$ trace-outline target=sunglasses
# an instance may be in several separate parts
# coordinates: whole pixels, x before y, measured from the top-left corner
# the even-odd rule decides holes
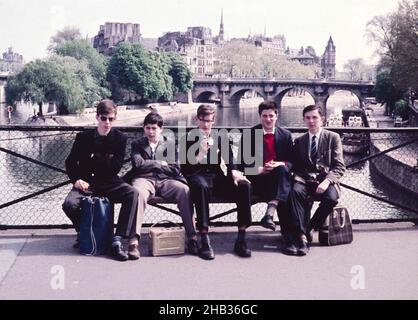
[[[117,118],[113,117],[100,116],[99,119],[104,122],[106,122],[108,119],[110,123],[111,122],[112,122]]]

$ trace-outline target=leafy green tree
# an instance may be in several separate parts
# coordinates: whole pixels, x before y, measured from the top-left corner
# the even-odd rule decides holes
[[[80,61],[84,60],[87,62],[88,66],[91,71],[92,75],[97,81],[98,85],[105,86],[106,84],[106,80],[107,60],[105,56],[100,54],[93,48],[90,45],[86,40],[81,39],[72,40],[66,41],[57,45],[53,50],[54,53],[63,56],[69,56],[74,58]]]
[[[398,100],[395,104],[394,110],[394,114],[397,116],[399,116],[404,120],[408,119],[409,117],[409,113],[410,109],[408,108],[408,104],[405,100],[401,99],[402,100]]]
[[[85,106],[111,94],[108,90],[97,85],[91,74],[86,62],[77,60],[71,57],[54,56],[48,59],[42,60],[36,60],[25,65],[21,72],[10,78],[6,90],[6,94],[9,104],[16,104],[22,100],[38,104],[39,108],[39,115],[42,115],[42,104],[48,102],[54,102],[58,108],[58,113],[63,114],[68,112],[72,113],[83,110]]]
[[[168,73],[170,77],[171,75],[172,81],[172,91],[173,95],[179,93],[183,93],[187,92],[193,88],[192,74],[186,63],[184,61],[178,54],[172,53],[167,53],[166,56],[166,60],[168,60],[169,68]]]
[[[168,73],[170,68],[168,60],[158,53],[153,53],[146,50],[141,45],[125,43],[121,43],[117,47],[110,60],[107,72],[107,80],[111,83],[112,93],[116,100],[120,100],[124,99],[123,95],[124,91],[135,95],[141,99],[166,100],[172,98],[172,79]]]
[[[376,79],[376,83],[374,89],[374,93],[376,97],[377,102],[386,104],[386,115],[390,115],[393,111],[394,105],[396,101],[402,97],[402,93],[397,89],[393,83],[392,75],[391,75],[390,71],[386,70],[378,73]]]

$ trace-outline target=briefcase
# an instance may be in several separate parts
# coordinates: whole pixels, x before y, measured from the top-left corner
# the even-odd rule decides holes
[[[79,239],[79,253],[87,255],[98,255],[105,254],[110,247],[113,235],[113,207],[107,198],[102,198],[89,196],[81,199],[81,213]]]
[[[180,254],[184,254],[185,250],[185,232],[184,228],[170,221],[166,220],[161,221],[156,223],[150,227],[149,232],[149,249],[150,253],[154,256],[159,256]],[[163,223],[164,222],[174,225],[169,227],[157,227],[156,225]]]
[[[333,213],[328,216],[327,220],[326,225],[322,227],[319,231],[319,241],[321,245],[330,246],[352,243],[353,239],[353,234],[351,221],[348,212],[347,208],[342,206],[334,207]]]

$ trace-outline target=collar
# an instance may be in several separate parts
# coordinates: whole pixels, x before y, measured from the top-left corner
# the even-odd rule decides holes
[[[316,134],[315,135],[317,139],[318,142],[320,137],[320,136],[322,132],[322,128],[320,128],[318,133]],[[309,141],[312,141],[312,136],[313,138],[314,134],[311,134],[308,130],[309,137]]]
[[[270,134],[271,134],[275,135],[276,131],[276,127],[274,127],[273,130],[273,132],[266,132],[264,129],[263,127],[263,135]]]

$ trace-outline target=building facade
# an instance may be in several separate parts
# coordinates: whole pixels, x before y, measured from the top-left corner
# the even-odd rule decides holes
[[[188,27],[187,32],[168,32],[158,39],[158,51],[163,52],[176,52],[182,56],[192,72],[196,76],[212,76],[214,72],[214,56],[215,46],[210,28],[203,27],[197,26],[199,27]]]
[[[7,51],[2,54],[2,59],[0,59],[0,72],[5,72],[14,73],[20,71],[23,67],[24,63],[23,56],[15,52],[14,52],[12,47],[9,47]]]
[[[335,46],[331,36],[330,37],[326,47],[323,55],[321,59],[321,63],[322,77],[328,79],[335,79],[336,77],[336,46]]]
[[[133,44],[138,44],[141,42],[140,25],[132,23],[122,23],[106,22],[105,24],[100,26],[100,29],[98,33],[94,38],[93,43],[93,47],[100,53],[106,55],[111,55],[115,47],[121,42],[125,42]]]

